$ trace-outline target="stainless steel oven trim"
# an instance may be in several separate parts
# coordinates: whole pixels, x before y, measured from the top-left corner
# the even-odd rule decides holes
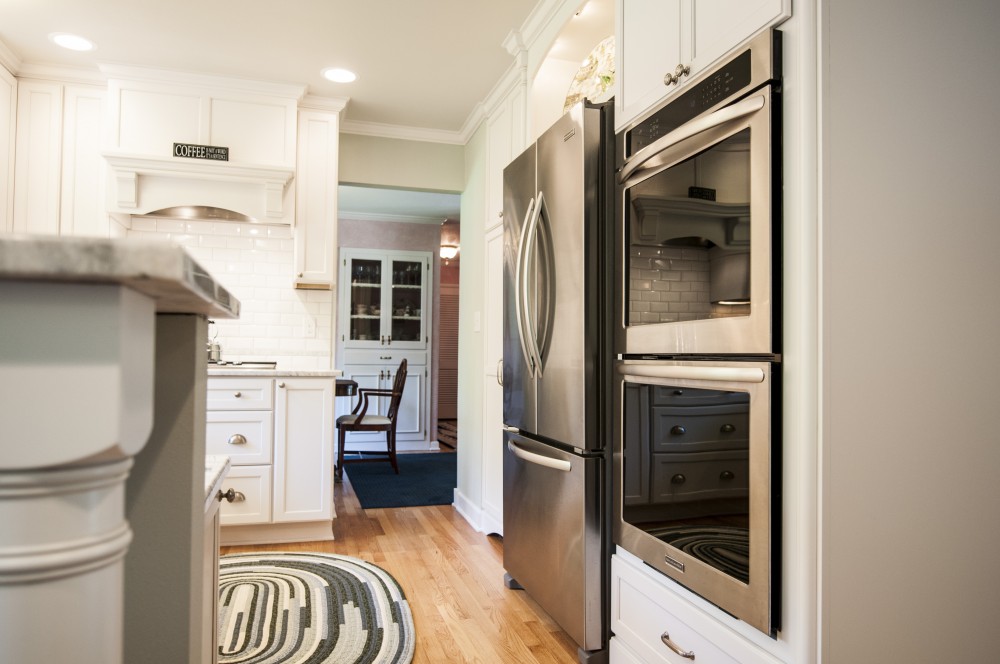
[[[772,364],[767,362],[728,362],[627,360],[619,363],[615,381],[614,402],[615,432],[613,454],[613,483],[617,486],[613,496],[613,541],[659,571],[733,615],[767,634],[773,634],[772,615],[772,557],[778,553],[771,550],[772,534],[772,447],[771,398]],[[628,382],[695,388],[736,390],[748,392],[751,406],[749,467],[750,471],[750,558],[749,583],[745,584],[683,552],[658,540],[642,530],[624,521],[621,485],[623,477],[623,428],[624,396],[623,385]],[[668,377],[675,369],[682,373],[689,369],[719,369],[723,371],[751,369],[763,375],[763,380],[720,380]],[[666,561],[667,554],[684,566],[682,570]]]
[[[765,86],[752,99],[763,98],[763,104],[756,110],[693,135],[648,158],[656,161],[656,166],[642,169],[617,189],[616,232],[619,249],[616,289],[623,295],[618,298],[616,352],[621,353],[710,353],[768,354],[778,351],[773,346],[772,311],[776,303],[772,302],[773,224],[781,223],[773,215],[772,184],[774,160],[779,156],[772,154],[772,96],[770,86]],[[751,132],[750,143],[751,162],[750,172],[751,258],[750,272],[751,312],[749,316],[659,324],[627,325],[629,275],[626,269],[630,248],[625,221],[626,207],[629,203],[628,189],[748,128]],[[663,325],[669,325],[671,332],[666,334]]]

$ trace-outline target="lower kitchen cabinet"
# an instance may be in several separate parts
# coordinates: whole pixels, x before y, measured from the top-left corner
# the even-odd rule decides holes
[[[714,615],[683,595],[688,592],[665,576],[650,568],[637,558],[619,548],[612,558],[611,599],[611,629],[610,664],[658,663],[681,664],[695,661],[701,664],[779,664],[780,660],[743,636],[732,627],[740,622],[724,614]]]
[[[209,377],[206,447],[207,453],[229,456],[232,464],[223,489],[233,489],[237,495],[236,501],[223,503],[220,512],[222,544],[269,543],[332,539],[333,497],[334,394],[336,380],[332,377],[227,377]]]
[[[407,358],[407,375],[397,418],[397,442],[429,442],[428,416],[429,412],[427,391],[428,381],[427,353],[423,351],[387,351],[349,350],[344,353],[344,376],[357,382],[359,389],[391,389],[401,360]],[[385,433],[353,432],[346,437],[352,449],[364,449],[364,444],[369,443],[384,449]],[[390,400],[386,397],[369,406],[369,414],[374,406],[378,409],[372,414],[386,414]],[[344,399],[338,405],[342,414],[350,411],[356,402],[356,398],[349,401]]]

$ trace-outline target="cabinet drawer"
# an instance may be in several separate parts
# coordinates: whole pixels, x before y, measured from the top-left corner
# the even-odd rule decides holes
[[[263,411],[249,410],[247,411],[209,411],[206,415],[207,422],[206,433],[206,453],[210,455],[224,455],[230,457],[232,465],[257,465],[272,463],[273,416],[271,410]]]
[[[745,498],[748,494],[748,476],[749,472],[748,451],[741,451],[675,454],[653,454],[651,502],[662,502],[718,499],[727,498]]]
[[[635,563],[620,553],[612,556],[611,618],[612,642],[621,641],[613,651],[612,662],[641,661],[647,663],[689,664],[692,660],[676,654],[661,640],[664,633],[679,649],[695,653],[695,664],[778,664],[779,660],[731,628],[727,620],[734,626],[743,624],[727,616],[714,618],[672,590],[673,582],[641,563]],[[633,657],[614,657],[616,650]]]
[[[692,450],[705,451],[724,449],[747,449],[749,433],[749,403],[732,405],[679,407],[663,406],[651,408],[651,434],[653,450],[657,452],[672,452]]]
[[[377,350],[346,349],[343,354],[342,365],[349,365],[361,364],[366,365],[383,365],[387,366],[398,365],[404,357],[410,366],[427,364],[427,353],[423,351],[411,351],[388,348]]]
[[[269,378],[249,378],[212,378],[208,380],[207,389],[207,410],[270,410],[273,406],[273,380]]]
[[[220,524],[225,525],[239,525],[269,523],[271,519],[271,499],[272,489],[271,466],[232,466],[222,486],[223,493],[231,489],[243,495],[243,499],[231,503],[226,500],[222,501],[220,509]]]

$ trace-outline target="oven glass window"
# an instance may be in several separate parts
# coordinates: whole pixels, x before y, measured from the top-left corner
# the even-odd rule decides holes
[[[628,325],[655,324],[750,315],[750,132],[747,128],[708,149],[633,186],[627,192],[626,212],[628,244],[629,305],[627,311]]]
[[[624,521],[740,581],[747,583],[749,578],[749,396],[746,392],[624,383],[622,508]]]

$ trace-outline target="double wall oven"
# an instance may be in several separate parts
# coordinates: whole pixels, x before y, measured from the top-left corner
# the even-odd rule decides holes
[[[672,98],[620,132],[617,139],[616,248],[616,310],[614,401],[615,543],[734,616],[773,636],[778,628],[780,501],[780,33],[772,30],[762,34]]]

